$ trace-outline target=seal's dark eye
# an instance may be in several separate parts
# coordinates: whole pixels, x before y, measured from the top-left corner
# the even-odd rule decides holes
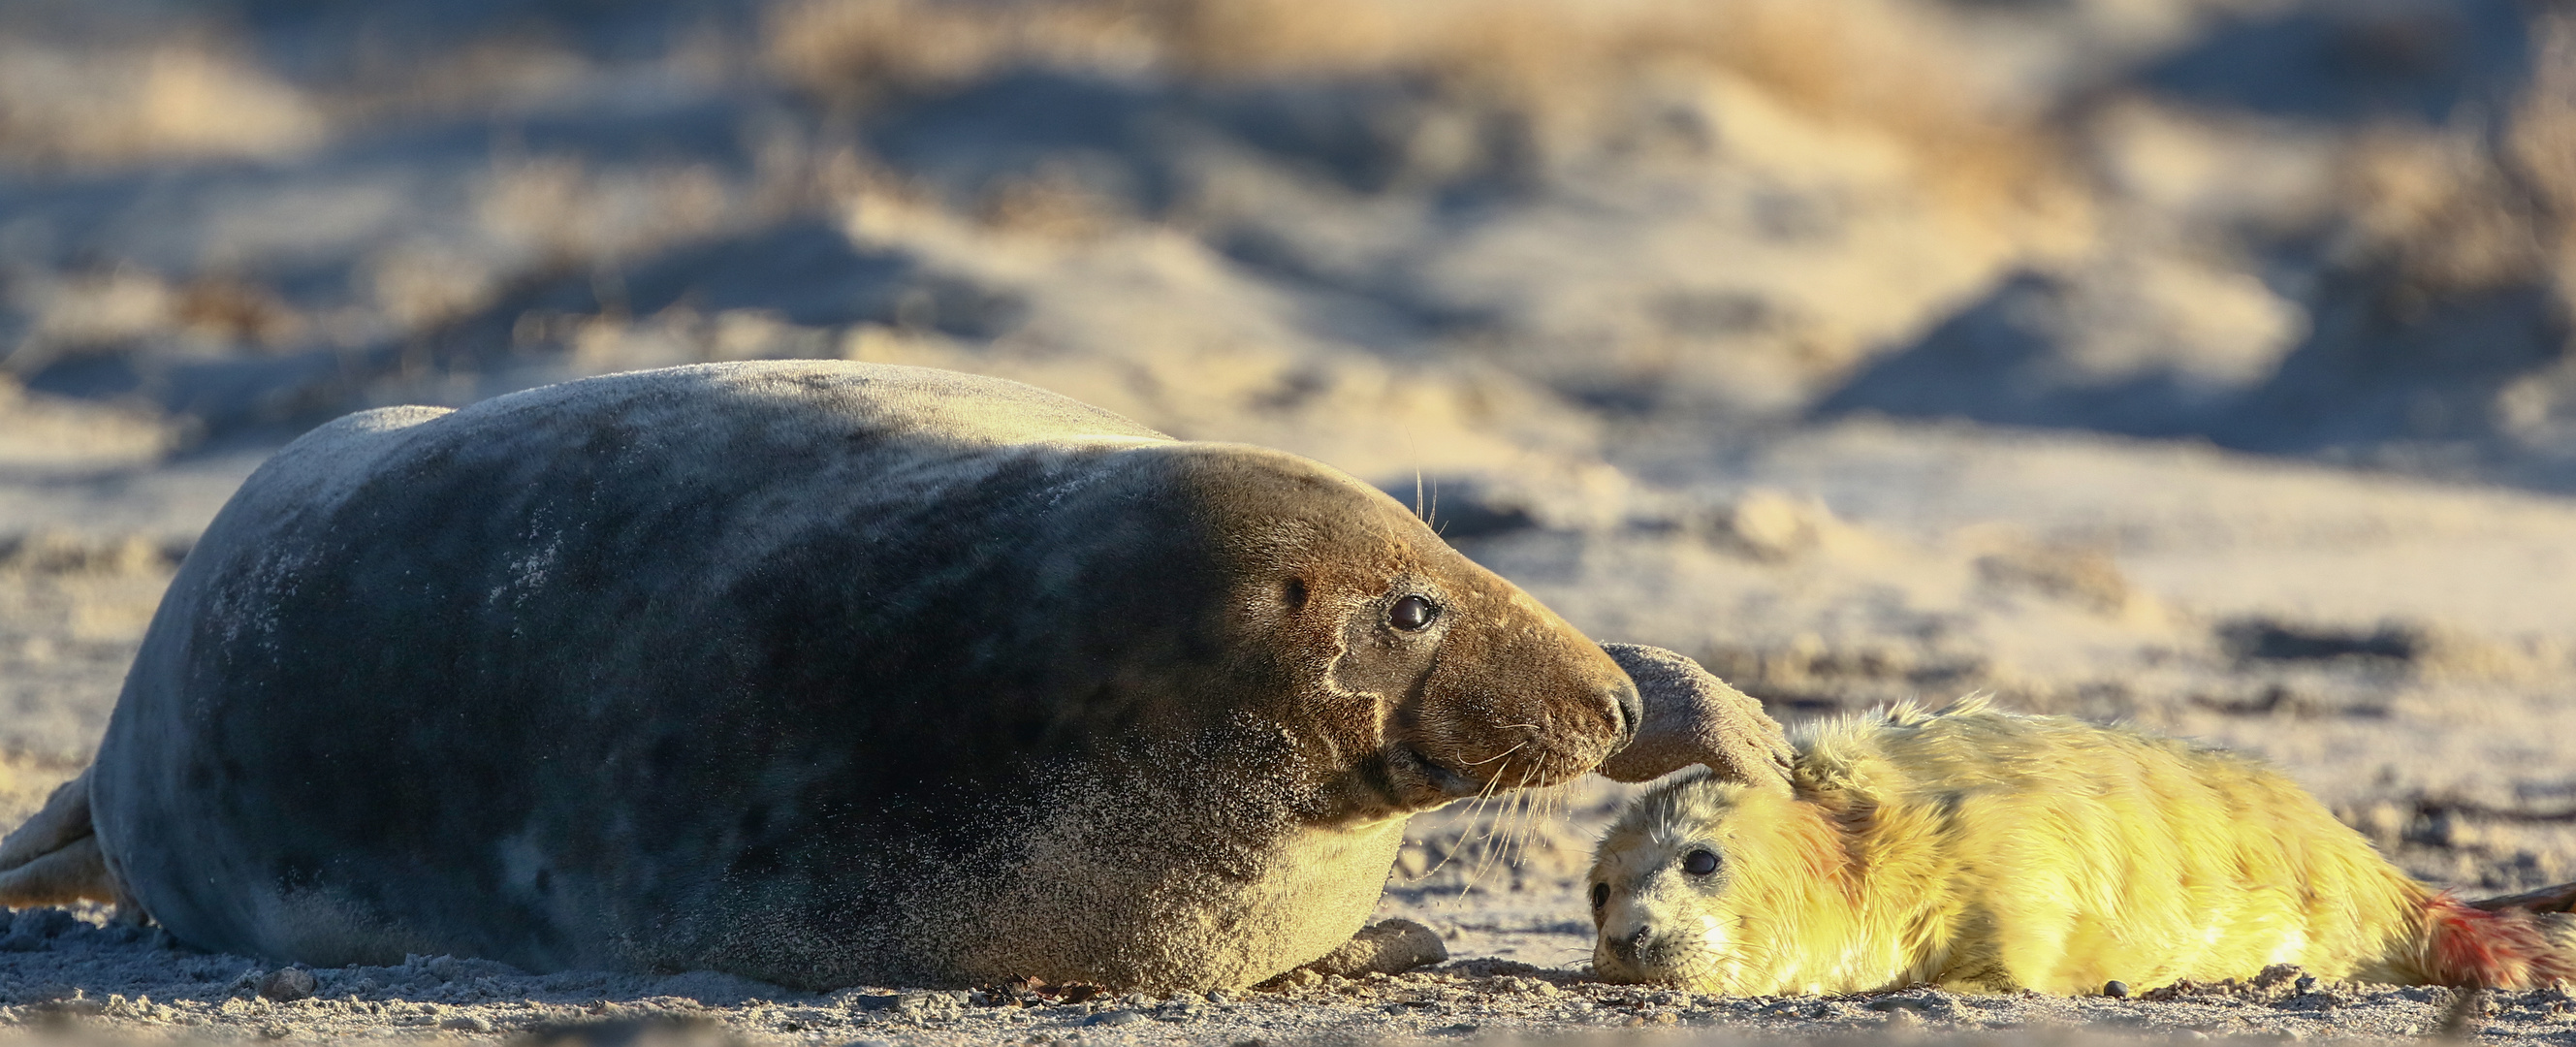
[[[1591,887],[1590,897],[1592,906],[1597,910],[1605,907],[1609,894],[1609,889],[1606,883],[1596,883]]]
[[[1703,849],[1696,849],[1686,854],[1682,862],[1683,871],[1693,876],[1703,876],[1711,874],[1718,868],[1719,859],[1713,852]]]
[[[1389,622],[1395,628],[1406,631],[1418,631],[1428,626],[1437,616],[1439,607],[1427,598],[1419,595],[1408,595],[1396,601],[1389,610]]]

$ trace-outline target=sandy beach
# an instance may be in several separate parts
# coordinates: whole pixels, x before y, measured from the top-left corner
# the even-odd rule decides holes
[[[269,453],[331,416],[388,403],[459,404],[572,377],[711,360],[823,357],[944,367],[1022,380],[1112,409],[1176,437],[1251,442],[1316,457],[1414,504],[1460,549],[1594,636],[1682,650],[1794,725],[1892,702],[1990,692],[2004,707],[2127,722],[2264,756],[2425,881],[2472,898],[2576,880],[2576,278],[2576,28],[2554,10],[2491,0],[1918,0],[1659,2],[894,0],[498,5],[429,0],[370,6],[36,2],[0,8],[0,824],[15,825],[89,760],[162,589],[227,496]],[[1852,998],[1731,999],[1591,981],[1582,877],[1594,839],[1632,788],[1593,778],[1521,808],[1420,815],[1379,908],[1439,932],[1452,959],[1408,974],[1173,998],[867,985],[819,996],[712,974],[527,973],[467,957],[308,971],[197,950],[87,908],[0,917],[0,1035],[580,1043],[1291,1043],[1599,1038],[1967,1042],[2385,1040],[2576,1043],[2567,995],[2338,984],[2282,969],[2238,985],[2135,986],[2131,999],[1960,996],[1923,988]]]

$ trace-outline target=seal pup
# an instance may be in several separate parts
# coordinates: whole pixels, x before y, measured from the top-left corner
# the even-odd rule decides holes
[[[1523,592],[1463,558],[1388,496],[1316,462],[1253,446],[1175,441],[1118,416],[1017,383],[923,369],[827,362],[762,362],[677,368],[569,382],[456,409],[392,408],[354,414],[303,436],[244,483],[182,565],[146,637],[92,769],[10,840],[18,886],[58,890],[98,856],[90,897],[106,892],[195,946],[323,965],[396,962],[409,953],[483,956],[530,969],[721,970],[793,986],[985,984],[1018,976],[1155,989],[1250,985],[1349,941],[1375,904],[1409,814],[1473,795],[1558,783],[1593,768],[1630,739],[1640,718],[1636,689],[1612,658]]]
[[[1590,878],[1597,976],[1613,981],[1671,983],[1731,995],[1864,992],[1927,983],[1966,992],[2100,993],[2111,980],[2137,986],[2252,976],[2271,964],[2294,963],[2324,978],[2516,988],[2567,982],[2576,975],[2576,926],[2566,914],[2568,888],[2469,905],[2413,881],[2286,777],[2250,758],[2141,732],[2059,717],[2009,714],[1973,698],[1937,714],[1908,705],[1830,723],[1800,736],[1790,786],[1750,786],[1695,775],[1659,788],[1628,806],[1599,845]]]

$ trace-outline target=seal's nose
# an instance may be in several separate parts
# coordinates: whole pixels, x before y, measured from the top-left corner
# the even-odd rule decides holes
[[[1611,751],[1615,753],[1634,739],[1644,718],[1641,694],[1633,682],[1623,676],[1613,685],[1610,703],[1617,740]]]
[[[1642,950],[1652,936],[1651,925],[1641,924],[1627,935],[1605,935],[1604,944],[1615,957],[1628,964],[1637,964]]]
[[[1497,781],[1514,788],[1552,786],[1590,772],[1633,739],[1644,725],[1644,699],[1615,658],[1541,606],[1497,582],[1497,591],[1480,613],[1457,612],[1457,622],[1440,641],[1440,655],[1418,688],[1420,734],[1438,739],[1427,754],[1476,779],[1479,788]]]

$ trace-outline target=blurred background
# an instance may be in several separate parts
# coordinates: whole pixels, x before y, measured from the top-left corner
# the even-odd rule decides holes
[[[1790,718],[1990,689],[2012,706],[2131,720],[2265,752],[2424,875],[2474,888],[2576,880],[2576,360],[2576,9],[2533,0],[545,0],[11,0],[0,9],[0,740],[25,783],[51,783],[86,759],[168,572],[234,484],[304,427],[369,405],[463,402],[585,374],[713,360],[816,356],[930,365],[1018,378],[1120,411],[1181,438],[1253,441],[1322,458],[1415,503],[1454,542],[1595,634],[1689,652]],[[1452,834],[1408,859],[1417,873],[1470,840]]]

